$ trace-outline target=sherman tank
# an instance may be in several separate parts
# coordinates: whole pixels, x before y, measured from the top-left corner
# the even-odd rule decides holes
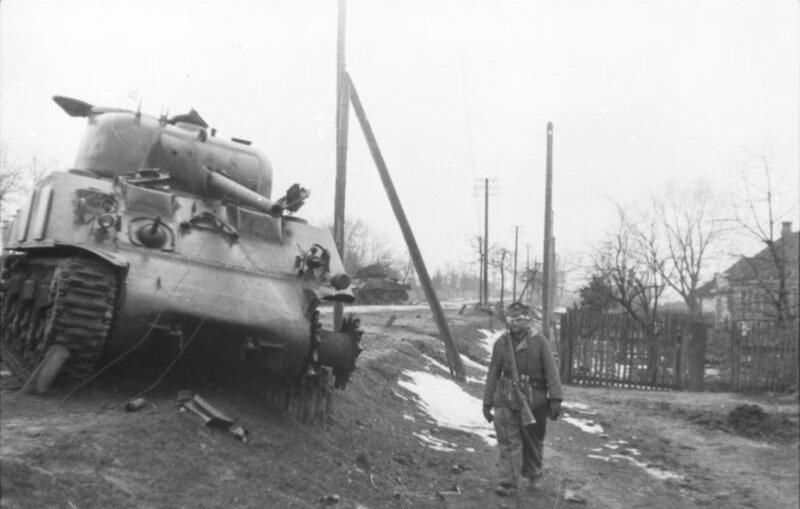
[[[392,274],[390,269],[379,263],[360,268],[353,276],[353,283],[356,302],[363,304],[398,304],[408,301],[409,297],[408,291],[412,288],[409,284],[401,283],[398,274]]]
[[[150,343],[173,344],[175,352],[183,352],[189,344],[230,354],[232,371],[246,367],[264,374],[277,400],[310,420],[320,416],[334,387],[345,388],[360,350],[358,319],[349,315],[337,331],[322,327],[318,305],[323,300],[351,302],[354,294],[329,230],[309,224],[295,214],[311,193],[296,183],[279,199],[272,200],[273,169],[267,157],[240,138],[222,139],[195,110],[174,117],[145,115],[138,111],[100,107],[76,99],[56,96],[54,101],[70,116],[88,120],[73,168],[47,175],[3,232],[3,256],[0,351],[4,363],[26,382],[28,392],[45,392],[51,385],[86,380],[108,362]]]

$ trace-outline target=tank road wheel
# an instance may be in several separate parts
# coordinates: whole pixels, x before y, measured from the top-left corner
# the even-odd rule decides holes
[[[84,258],[75,257],[61,260],[56,264],[33,260],[26,269],[21,268],[12,275],[2,311],[3,327],[0,336],[3,360],[18,377],[27,379],[51,345],[63,345],[69,350],[70,356],[59,376],[77,380],[88,377],[102,355],[112,322],[117,292],[117,277],[114,268],[105,263]]]

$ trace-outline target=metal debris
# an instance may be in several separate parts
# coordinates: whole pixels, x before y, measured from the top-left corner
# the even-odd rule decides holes
[[[441,500],[445,500],[449,496],[456,496],[462,493],[460,486],[458,484],[454,484],[449,490],[440,490],[435,493]]]
[[[145,398],[140,397],[128,401],[125,405],[125,410],[129,412],[134,412],[140,410],[145,406],[146,402]]]
[[[205,426],[226,430],[239,440],[246,443],[248,439],[249,432],[242,426],[226,415],[218,410],[204,399],[198,395],[186,390],[178,391],[178,399],[181,409],[192,412],[202,418]]]

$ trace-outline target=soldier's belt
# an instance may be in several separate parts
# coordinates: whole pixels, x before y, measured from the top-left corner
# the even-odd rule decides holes
[[[520,384],[523,385],[527,384],[536,389],[547,389],[547,383],[546,379],[520,374],[519,377]],[[513,380],[511,373],[503,373],[503,377],[509,380]]]

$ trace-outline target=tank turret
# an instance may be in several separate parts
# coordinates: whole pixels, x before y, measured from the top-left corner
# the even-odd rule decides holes
[[[356,271],[353,281],[356,301],[361,304],[400,304],[408,301],[409,297],[408,291],[412,289],[410,285],[400,281],[400,275],[394,270],[382,263],[375,263],[363,267]]]
[[[174,189],[239,203],[275,215],[281,215],[282,207],[271,200],[272,184],[272,167],[267,158],[247,141],[237,138],[227,141],[217,137],[215,129],[211,129],[196,111],[170,118],[164,116],[157,118],[128,110],[97,107],[75,99],[57,96],[53,100],[72,116],[88,118],[88,123],[73,168],[90,172],[102,177],[114,177],[155,170],[162,172]]]

